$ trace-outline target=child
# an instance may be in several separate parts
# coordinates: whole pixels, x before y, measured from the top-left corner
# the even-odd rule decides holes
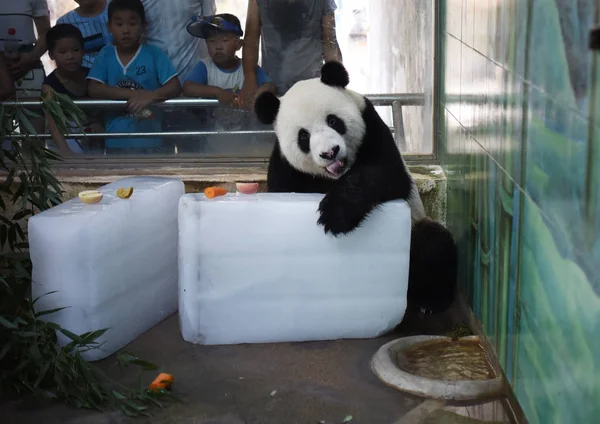
[[[82,98],[87,96],[87,83],[86,78],[90,69],[82,66],[84,41],[81,32],[75,26],[68,24],[58,24],[46,33],[46,42],[50,58],[56,62],[56,69],[44,79],[41,92],[46,96],[52,95],[52,91],[67,95],[72,98]],[[84,149],[81,143],[74,139],[65,139],[65,135],[59,130],[52,116],[46,113],[47,126],[58,149],[64,155],[69,155],[73,153],[83,153]],[[72,126],[72,130],[82,129]]]
[[[154,117],[146,117],[145,113],[150,104],[178,96],[182,89],[174,68],[166,55],[157,47],[143,44],[141,40],[146,24],[144,8],[140,0],[111,0],[108,10],[108,28],[114,40],[114,46],[106,46],[100,51],[88,75],[90,96],[104,99],[127,100],[127,113],[113,114],[107,119],[106,132],[161,132],[161,114],[157,111]],[[162,144],[160,138],[108,138],[105,143],[107,152],[120,153],[149,153],[156,152]]]
[[[242,38],[243,32],[238,18],[230,14],[219,14],[205,19],[194,18],[187,28],[189,33],[207,40],[209,58],[201,60],[191,72],[184,84],[183,93],[189,97],[217,98],[220,104],[229,108],[215,108],[208,111],[210,122],[206,129],[221,132],[226,131],[251,130],[258,126],[253,116],[242,110],[234,110],[230,108],[239,109],[238,94],[244,83],[244,75],[240,59],[235,54],[243,45]],[[190,150],[195,151],[199,150],[204,154],[244,156],[257,154],[258,141],[253,136],[229,134],[225,140],[222,136],[207,136],[196,140],[193,146],[180,144],[180,151],[184,153]],[[257,66],[256,73],[256,85],[263,91],[275,92],[275,87],[261,68]]]
[[[91,67],[97,54],[104,46],[112,44],[112,38],[107,28],[108,10],[108,0],[74,0],[80,6],[62,16],[57,20],[57,24],[70,24],[77,27],[81,32],[84,38],[84,51],[83,64],[87,67]]]
[[[207,45],[210,57],[200,61],[192,71],[184,83],[183,90],[184,95],[190,97],[217,98],[222,105],[233,107],[238,107],[238,93],[244,83],[244,75],[241,63],[241,59],[236,56],[236,52],[242,48],[243,43],[241,39],[243,33],[239,19],[232,14],[219,14],[202,20],[196,19],[188,25],[188,30],[191,34],[207,40]],[[256,76],[256,85],[263,91],[270,91],[275,92],[275,87],[261,68],[257,65]]]

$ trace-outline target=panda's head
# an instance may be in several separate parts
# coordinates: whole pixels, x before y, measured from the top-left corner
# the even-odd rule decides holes
[[[282,154],[293,167],[303,172],[336,180],[352,167],[366,130],[362,114],[365,107],[365,100],[363,96],[345,88],[350,83],[346,69],[339,62],[328,62],[322,67],[321,77],[298,82],[288,90],[280,99],[268,91],[257,97],[254,109],[259,120],[265,124],[273,124]]]

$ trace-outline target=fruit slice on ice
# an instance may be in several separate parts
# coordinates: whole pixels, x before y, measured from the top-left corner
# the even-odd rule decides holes
[[[126,199],[130,198],[133,193],[133,187],[128,187],[130,188],[121,188],[117,189],[116,193],[117,197],[121,198],[122,199]]]
[[[103,198],[103,194],[96,190],[87,190],[79,193],[78,196],[81,201],[86,204],[95,204],[99,203],[102,199]]]
[[[238,192],[245,194],[255,194],[258,190],[258,183],[236,183],[236,188]]]

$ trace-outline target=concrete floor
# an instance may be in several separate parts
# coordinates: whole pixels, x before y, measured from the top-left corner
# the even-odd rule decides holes
[[[147,423],[208,424],[293,424],[340,423],[350,414],[353,418],[351,423],[392,424],[425,401],[387,387],[377,379],[370,369],[370,359],[379,347],[388,341],[404,335],[417,334],[442,334],[451,330],[454,323],[463,322],[454,309],[440,316],[410,320],[408,317],[394,333],[377,339],[321,342],[225,346],[205,346],[193,345],[183,341],[180,334],[177,314],[172,316],[127,346],[126,350],[161,366],[164,371],[174,375],[173,391],[185,400],[184,404],[173,404],[162,410],[154,410],[152,418],[130,419],[118,412],[98,413],[73,409],[60,404],[28,399],[3,404],[1,423],[86,424]],[[135,373],[124,373],[113,367],[116,360],[112,357],[99,363],[111,376],[135,387]],[[155,373],[147,373],[148,382],[155,377]]]

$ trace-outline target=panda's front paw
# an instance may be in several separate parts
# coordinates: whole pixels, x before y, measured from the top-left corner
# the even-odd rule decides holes
[[[365,214],[361,211],[357,210],[356,206],[343,201],[341,197],[333,195],[330,193],[321,200],[319,207],[320,216],[318,220],[318,224],[324,227],[325,233],[335,236],[347,235],[356,229],[364,218]]]

